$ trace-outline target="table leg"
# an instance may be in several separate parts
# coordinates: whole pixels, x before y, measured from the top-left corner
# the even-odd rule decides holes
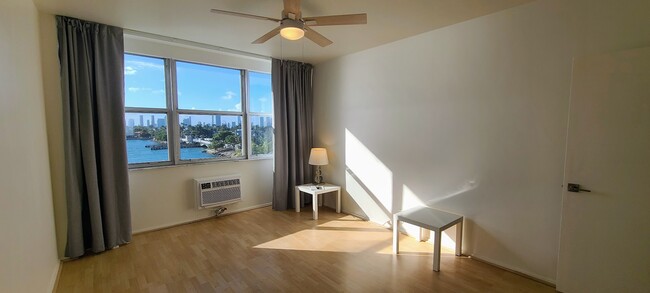
[[[433,257],[433,270],[437,272],[439,271],[440,265],[441,244],[441,233],[440,229],[436,229],[435,232],[434,248]]]
[[[336,211],[337,213],[341,213],[341,192],[340,187],[337,191],[336,209]]]
[[[398,254],[399,252],[399,227],[398,229],[399,224],[399,220],[397,214],[393,215],[393,252],[394,254]]]
[[[313,211],[313,219],[316,220],[318,219],[318,201],[317,203],[318,194],[314,192],[312,201]]]
[[[457,256],[461,256],[462,254],[462,237],[463,221],[461,220],[456,226],[456,246],[455,255]]]
[[[298,187],[296,187],[295,190],[295,211],[299,213],[300,211],[300,191]]]

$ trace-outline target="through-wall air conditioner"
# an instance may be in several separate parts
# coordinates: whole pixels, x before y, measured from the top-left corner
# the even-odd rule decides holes
[[[227,176],[206,178],[200,178],[194,179],[195,183],[196,196],[195,201],[197,209],[202,209],[216,207],[241,201],[241,179],[239,175],[231,175]]]

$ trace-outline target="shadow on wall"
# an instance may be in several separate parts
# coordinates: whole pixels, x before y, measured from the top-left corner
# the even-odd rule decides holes
[[[379,223],[388,228],[392,225],[392,214],[403,210],[421,206],[427,206],[436,208],[453,199],[467,194],[478,186],[478,180],[473,179],[465,180],[457,189],[450,192],[425,201],[405,184],[397,182],[393,173],[375,154],[347,129],[345,129],[345,189],[347,193],[361,209],[365,217],[371,221]],[[404,223],[401,230],[413,236],[422,241],[430,238],[428,231],[421,232],[419,227]],[[442,245],[452,250],[455,246],[455,227],[443,232]],[[466,231],[472,231],[468,224],[473,223],[466,220]],[[432,185],[431,190],[435,190]]]

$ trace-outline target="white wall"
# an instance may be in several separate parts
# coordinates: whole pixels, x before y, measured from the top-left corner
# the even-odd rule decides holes
[[[0,177],[0,247],[0,292],[44,292],[51,291],[59,264],[56,251],[47,145],[39,47],[37,10],[31,1],[8,0],[0,2],[0,74]]]
[[[53,200],[54,213],[58,254],[63,259],[67,238],[67,206],[65,194],[65,170],[64,153],[62,103],[60,77],[60,68],[58,54],[58,41],[55,18],[50,14],[39,12],[41,58],[47,131],[48,139],[48,147]]]
[[[577,1],[545,0],[531,3],[316,65],[315,76],[315,109],[316,145],[326,147],[331,158],[324,175],[333,182],[345,186],[343,209],[386,225],[392,213],[417,205],[429,205],[464,215],[466,219],[463,252],[550,282],[556,278],[565,141],[572,60],[574,56],[594,52],[643,46],[650,42],[649,1]]]
[[[193,178],[198,178],[236,174],[241,174],[242,190],[242,201],[231,205],[227,205],[227,213],[268,205],[272,199],[272,160],[260,160],[258,161],[224,162],[198,165],[134,170],[129,171],[133,231],[137,232],[149,230],[209,217],[214,215],[213,210],[206,210],[198,211],[194,209],[194,186]]]

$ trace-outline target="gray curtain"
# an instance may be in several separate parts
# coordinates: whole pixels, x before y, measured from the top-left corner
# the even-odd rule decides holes
[[[63,103],[67,209],[68,219],[67,245],[65,255],[69,257],[77,257],[89,252],[100,252],[131,241],[131,226],[124,116],[123,55],[124,57],[123,30],[119,28],[61,16],[56,16],[57,24]]]
[[[313,67],[309,64],[291,61],[272,59],[272,81],[274,105],[275,133],[275,145],[274,157],[275,165],[273,180],[274,184],[273,191],[273,201],[272,206],[274,210],[285,210],[289,208],[294,208],[294,186],[312,181],[312,168],[308,163],[308,159],[313,140],[313,118],[312,114],[313,102],[312,77]],[[300,204],[304,206],[303,196]]]

